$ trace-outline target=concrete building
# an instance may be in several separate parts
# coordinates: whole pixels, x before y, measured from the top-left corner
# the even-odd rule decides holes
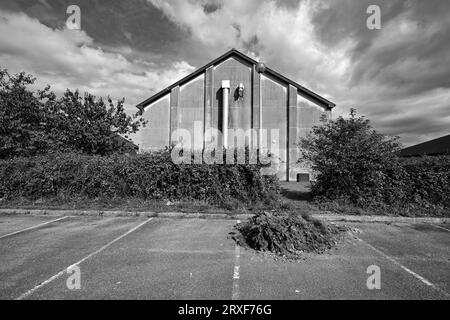
[[[143,117],[150,122],[141,132],[141,144],[139,148],[143,151],[160,149],[171,144],[177,144],[178,138],[173,134],[181,129],[192,134],[191,148],[201,149],[213,142],[220,146],[230,147],[236,141],[231,132],[251,132],[244,143],[254,148],[271,149],[275,144],[278,149],[279,166],[278,175],[281,180],[297,181],[299,174],[309,174],[309,169],[297,164],[298,152],[296,145],[301,137],[305,136],[313,126],[319,123],[322,114],[331,119],[331,111],[335,104],[238,51],[233,49],[218,58],[142,102],[137,107],[143,110]],[[213,134],[215,128],[223,134],[219,138]]]
[[[139,151],[139,147],[131,141],[128,139],[118,134],[115,134],[113,138],[115,142],[119,152],[123,154],[134,155],[136,155]]]

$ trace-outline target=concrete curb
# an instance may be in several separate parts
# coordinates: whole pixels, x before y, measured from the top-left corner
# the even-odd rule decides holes
[[[0,209],[0,215],[4,214],[7,215],[19,215],[48,216],[105,216],[109,217],[113,216],[118,217],[122,217],[145,216],[149,217],[172,218],[201,219],[235,219],[244,220],[250,218],[253,214],[239,214],[237,215],[221,213],[194,213],[172,212],[162,212],[158,213],[149,211],[112,211],[104,210],[106,211],[98,210],[63,210],[41,209]]]
[[[169,218],[189,218],[212,219],[233,219],[244,220],[249,218],[253,216],[252,214],[235,214],[237,215],[229,214],[224,214],[220,213],[214,214],[215,213],[210,214],[206,213],[191,213],[169,212],[163,212],[161,213],[156,213],[154,214],[158,217]]]
[[[171,212],[163,212],[159,213],[147,211],[112,211],[90,210],[62,210],[24,209],[0,209],[0,214],[11,214],[59,216],[111,216],[124,217],[141,216],[167,218],[204,219],[224,219],[245,220],[253,216],[252,214],[237,214],[237,215],[221,213],[193,213]],[[312,214],[311,217],[322,220],[329,221],[355,222],[408,223],[425,223],[446,224],[450,223],[450,218],[424,217],[403,217],[381,216],[368,216],[342,215],[325,213],[323,214]]]
[[[438,224],[443,223],[450,223],[450,218],[424,217],[407,217],[385,216],[364,216],[348,215],[326,214],[312,214],[311,217],[327,221],[332,221],[355,222],[370,222],[377,223],[375,222],[390,223],[434,223]]]

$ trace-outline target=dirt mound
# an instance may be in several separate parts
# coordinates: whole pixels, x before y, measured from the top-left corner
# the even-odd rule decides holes
[[[337,242],[348,228],[343,226],[339,226],[332,224],[327,224],[319,220],[313,219],[306,215],[300,215],[293,213],[277,213],[263,212],[254,216],[247,221],[241,223],[235,226],[238,233],[233,236],[233,239],[241,245],[249,247],[258,251],[269,252],[282,256],[289,257],[295,257],[305,252],[321,253],[336,246]]]

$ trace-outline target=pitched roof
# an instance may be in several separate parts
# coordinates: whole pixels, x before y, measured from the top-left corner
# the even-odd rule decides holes
[[[436,155],[449,154],[450,156],[450,134],[436,139],[419,144],[406,148],[400,151],[400,155],[405,157],[410,156],[432,155]]]
[[[118,134],[114,134],[113,139],[117,144],[120,147],[122,147],[129,150],[138,150],[139,148],[134,142]]]
[[[251,64],[256,65],[258,64],[258,62],[237,50],[233,48],[221,56],[212,61],[200,68],[178,81],[147,99],[137,105],[137,108],[141,109],[146,107],[149,104],[157,100],[166,94],[170,92],[173,88],[177,86],[182,85],[187,82],[201,74],[208,68],[212,66],[216,65],[229,58],[233,56],[236,56]],[[336,104],[315,93],[295,82],[289,79],[277,72],[267,67],[264,73],[271,75],[271,76],[284,82],[290,84],[295,87],[301,92],[313,100],[317,101],[325,105],[330,109],[334,108]]]

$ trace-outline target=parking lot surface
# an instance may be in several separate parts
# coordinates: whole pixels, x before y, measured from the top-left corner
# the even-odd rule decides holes
[[[229,234],[237,220],[203,219],[172,219],[140,217],[62,217],[0,216],[0,299],[450,299],[450,231],[447,225],[413,224],[349,223],[356,231],[339,244],[338,248],[321,255],[308,254],[298,261],[278,260],[235,245]],[[376,266],[380,272],[380,288],[370,290],[367,285],[370,266]],[[79,270],[79,289],[71,286],[74,266]]]

